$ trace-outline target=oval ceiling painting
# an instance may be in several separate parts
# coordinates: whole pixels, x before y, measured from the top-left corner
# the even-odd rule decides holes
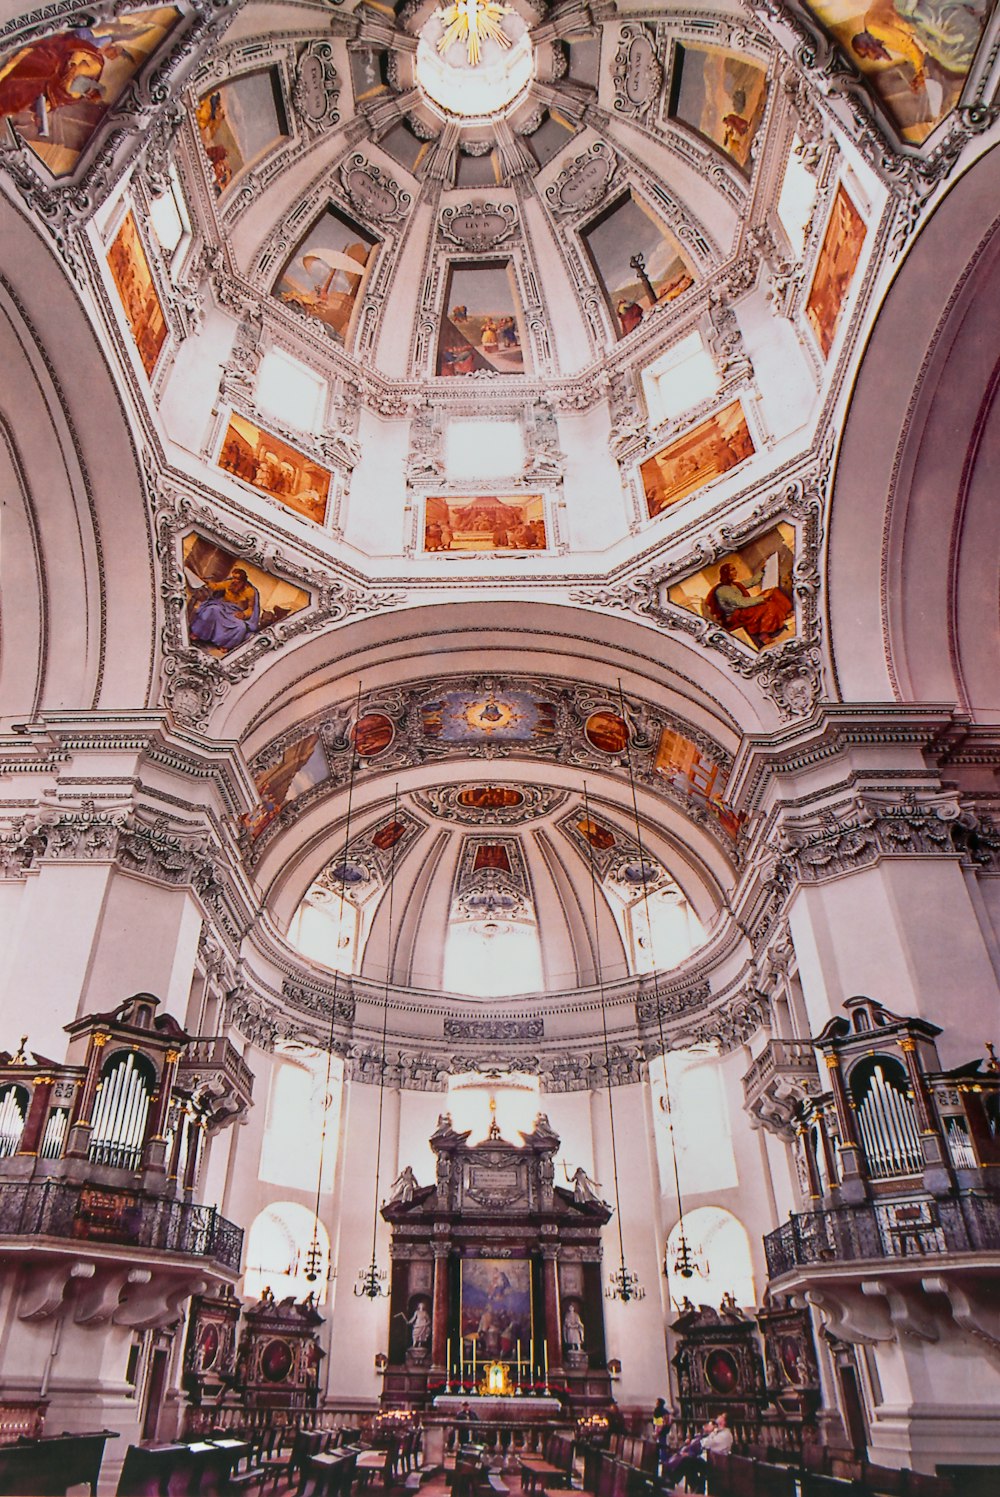
[[[524,803],[524,796],[521,791],[505,786],[471,786],[460,791],[457,797],[457,803],[467,808],[486,810],[518,807]]]
[[[604,709],[593,713],[587,718],[584,728],[585,735],[589,743],[598,751],[609,754],[617,754],[624,751],[629,741],[628,731],[624,719],[618,714]]]
[[[360,757],[365,758],[376,756],[389,747],[395,735],[395,728],[390,718],[382,713],[367,713],[360,717],[352,731],[352,740]]]

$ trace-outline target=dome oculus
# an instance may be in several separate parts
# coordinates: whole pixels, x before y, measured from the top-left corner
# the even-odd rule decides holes
[[[454,3],[433,13],[420,30],[415,64],[416,80],[427,99],[448,114],[469,120],[495,116],[508,108],[530,83],[534,74],[534,53],[525,20],[510,7],[487,0],[458,0]]]

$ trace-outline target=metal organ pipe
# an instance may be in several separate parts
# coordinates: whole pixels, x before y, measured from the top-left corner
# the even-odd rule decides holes
[[[100,1082],[95,1106],[90,1156],[94,1161],[121,1168],[133,1168],[138,1162],[150,1100],[147,1081],[131,1053],[114,1061]]]
[[[865,1152],[872,1175],[882,1177],[919,1173],[922,1165],[922,1153],[912,1105],[909,1100],[887,1077],[884,1065],[877,1062],[870,1075],[866,1092],[857,1109]]]
[[[26,1112],[20,1101],[18,1087],[11,1083],[6,1089],[0,1102],[0,1157],[14,1153],[20,1142],[25,1124]]]

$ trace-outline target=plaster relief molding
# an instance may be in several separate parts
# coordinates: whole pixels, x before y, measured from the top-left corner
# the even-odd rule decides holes
[[[541,1018],[521,1020],[485,1019],[457,1019],[445,1018],[443,1022],[444,1038],[454,1040],[497,1040],[518,1042],[544,1038],[544,1022]]]
[[[340,168],[340,180],[352,203],[371,221],[378,224],[396,224],[405,218],[412,204],[412,195],[358,151],[342,161]]]
[[[995,1361],[1000,1357],[1000,1310],[997,1306],[995,1294],[973,1280],[960,1278],[950,1271],[921,1279],[921,1286],[925,1294],[945,1297],[955,1324]]]
[[[404,595],[383,590],[352,588],[328,575],[288,561],[283,553],[253,536],[224,527],[215,512],[161,480],[148,450],[143,453],[149,488],[159,496],[155,518],[157,555],[161,565],[161,592],[166,617],[162,629],[164,702],[180,721],[203,727],[213,708],[236,682],[246,679],[261,661],[289,641],[352,617],[400,605]],[[310,593],[310,605],[299,613],[256,633],[245,645],[220,660],[189,644],[184,623],[187,603],[186,586],[179,559],[182,535],[192,528],[211,536],[235,555],[266,572],[284,577]]]
[[[80,1262],[64,1258],[52,1263],[36,1263],[29,1266],[21,1285],[17,1308],[18,1319],[33,1322],[48,1319],[59,1311],[67,1288],[79,1281],[85,1283],[95,1277],[96,1265],[92,1262]]]
[[[478,203],[470,201],[461,206],[446,206],[441,212],[438,223],[440,237],[473,253],[483,253],[494,249],[519,232],[520,226],[516,208],[510,202],[490,202]]]
[[[340,121],[340,114],[337,108],[340,92],[340,81],[333,61],[334,50],[330,41],[323,38],[308,41],[297,58],[291,99],[296,114],[305,131],[317,135],[322,134]]]
[[[598,140],[562,168],[556,178],[545,190],[545,200],[551,211],[559,216],[583,214],[604,201],[619,167],[619,159],[615,151],[604,141]]]
[[[520,804],[510,806],[462,805],[458,798],[464,790],[477,787],[458,784],[414,791],[413,798],[423,810],[442,820],[474,827],[518,825],[546,815],[558,809],[567,799],[568,792],[554,788],[520,783],[494,786],[491,780],[489,788],[509,789],[516,792],[521,798]]]
[[[622,25],[619,32],[618,45],[612,68],[615,112],[626,119],[638,119],[646,115],[658,100],[663,82],[663,70],[653,38],[646,26],[636,22]]]
[[[952,796],[921,799],[912,791],[898,797],[857,796],[825,809],[811,826],[785,822],[784,846],[798,881],[815,884],[871,865],[885,857],[942,855],[957,856],[982,868],[994,865],[1000,852],[1000,829],[976,813],[964,809]]]

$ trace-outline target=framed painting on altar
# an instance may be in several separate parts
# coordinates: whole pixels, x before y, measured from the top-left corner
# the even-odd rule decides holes
[[[520,1341],[523,1355],[527,1354],[532,1331],[532,1293],[530,1260],[477,1258],[461,1260],[461,1328],[463,1340],[474,1342],[479,1361],[515,1356]]]

